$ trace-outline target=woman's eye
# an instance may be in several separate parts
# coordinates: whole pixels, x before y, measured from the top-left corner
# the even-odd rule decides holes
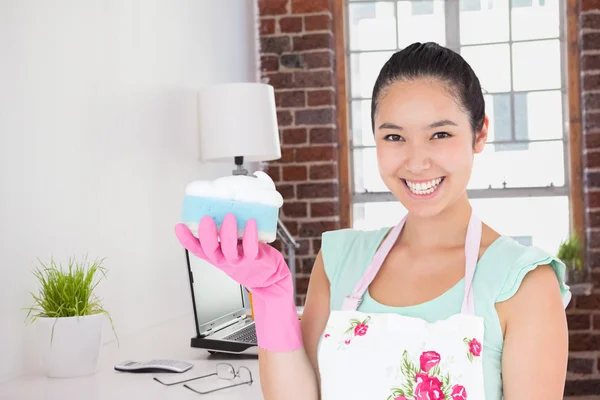
[[[400,135],[394,134],[390,134],[392,135],[388,135],[383,138],[387,141],[400,141],[404,140]]]
[[[444,138],[452,136],[449,133],[445,132],[438,132],[433,135],[433,138],[443,139]]]

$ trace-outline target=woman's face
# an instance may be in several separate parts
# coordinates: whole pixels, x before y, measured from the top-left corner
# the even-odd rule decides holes
[[[374,131],[379,171],[384,182],[389,189],[407,209],[410,213],[425,217],[436,215],[464,196],[471,174],[475,153],[479,153],[483,150],[487,136],[488,118],[485,118],[483,129],[477,134],[473,145],[473,134],[468,116],[461,108],[449,90],[438,81],[431,79],[419,79],[405,82],[396,82],[388,86],[382,91],[374,123]]]

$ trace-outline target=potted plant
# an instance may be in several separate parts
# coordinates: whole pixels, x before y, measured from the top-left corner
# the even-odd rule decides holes
[[[27,321],[36,323],[38,342],[41,346],[41,360],[47,376],[64,378],[88,375],[96,372],[102,341],[103,317],[107,316],[115,332],[111,316],[102,306],[101,302],[94,292],[101,279],[106,277],[106,270],[102,265],[103,259],[88,263],[85,259],[81,261],[69,259],[68,266],[57,265],[52,258],[48,264],[41,263],[33,272],[39,285],[39,294],[31,293],[33,304],[28,308]]]
[[[565,277],[567,284],[572,284],[585,283],[587,276],[581,260],[581,245],[577,235],[571,235],[568,239],[561,242],[557,255],[557,256],[566,266],[567,273]]]

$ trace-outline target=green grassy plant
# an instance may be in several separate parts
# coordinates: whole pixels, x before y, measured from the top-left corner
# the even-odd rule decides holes
[[[98,260],[89,263],[85,257],[82,262],[70,257],[67,267],[57,264],[52,258],[47,264],[38,260],[39,264],[33,272],[39,284],[38,294],[30,293],[33,299],[33,305],[27,308],[27,321],[33,322],[38,318],[58,318],[87,316],[101,313],[107,316],[110,322],[116,337],[117,337],[111,316],[102,306],[101,301],[94,292],[102,278],[106,278],[106,268],[101,265],[104,259]],[[51,333],[54,334],[54,325]]]
[[[581,251],[581,245],[579,240],[577,236],[573,235],[566,240],[561,242],[557,255],[557,257],[562,261],[570,268],[571,266],[575,268],[575,270],[582,270]]]

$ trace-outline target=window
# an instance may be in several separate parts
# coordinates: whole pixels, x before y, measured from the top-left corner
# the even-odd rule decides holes
[[[532,0],[512,0],[512,5],[514,8],[521,7],[531,7],[533,2]]]
[[[459,5],[461,12],[466,11],[478,11],[492,8],[494,0],[461,0]]]
[[[370,121],[371,94],[375,80],[384,62],[396,51],[416,41],[434,41],[461,53],[474,69],[481,81],[488,115],[490,119],[489,140],[483,153],[476,156],[474,169],[468,189],[472,204],[478,214],[494,228],[501,232],[555,253],[559,244],[569,233],[569,180],[566,75],[563,65],[564,42],[563,0],[530,0],[390,1],[346,0],[349,19],[347,49],[349,112],[353,226],[358,229],[371,229],[391,224],[390,214],[399,219],[405,211],[385,186],[379,176]],[[370,15],[360,11],[369,4]]]
[[[411,9],[412,15],[425,15],[432,14],[434,13],[433,0],[411,0]]]
[[[460,11],[477,11],[481,10],[481,1],[479,0],[464,0],[460,2]]]

